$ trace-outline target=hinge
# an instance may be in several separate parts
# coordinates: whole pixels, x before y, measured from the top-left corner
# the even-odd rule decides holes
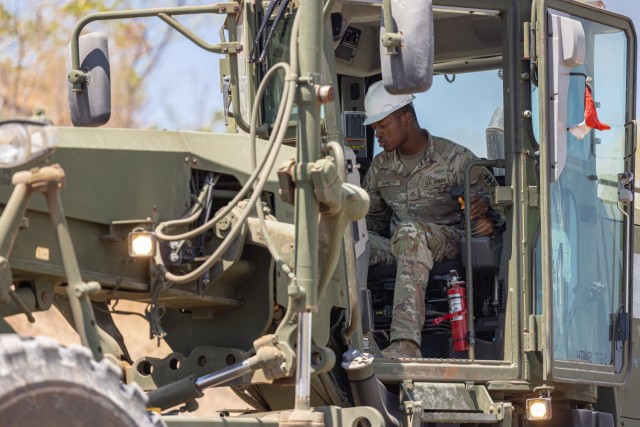
[[[531,58],[530,45],[530,34],[531,26],[530,22],[526,21],[528,22],[524,22],[523,39],[523,59],[528,60]]]
[[[539,351],[543,350],[545,346],[544,342],[544,338],[545,334],[540,332],[542,329],[542,316],[538,315],[530,315],[528,319],[528,325],[523,334],[523,343],[524,351],[527,352]]]
[[[537,186],[529,186],[528,189],[528,201],[529,207],[539,207],[539,190]]]

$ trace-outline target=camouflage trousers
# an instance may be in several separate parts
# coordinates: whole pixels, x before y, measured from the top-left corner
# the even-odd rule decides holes
[[[388,265],[397,264],[397,268],[393,306],[393,318],[391,326],[391,340],[410,339],[421,345],[421,333],[425,320],[425,293],[429,275],[434,263],[447,259],[455,259],[460,257],[459,242],[463,232],[445,225],[427,224],[411,221],[399,223],[391,240],[373,233],[369,235],[371,247],[370,265],[384,264]]]

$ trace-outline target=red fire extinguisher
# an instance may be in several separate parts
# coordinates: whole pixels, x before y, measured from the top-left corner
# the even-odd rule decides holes
[[[451,271],[452,278],[447,291],[447,296],[449,309],[449,313],[434,319],[433,324],[439,324],[446,320],[450,320],[451,332],[453,343],[453,349],[457,352],[465,351],[468,349],[467,328],[466,290],[463,286],[467,284],[457,276],[457,272]]]

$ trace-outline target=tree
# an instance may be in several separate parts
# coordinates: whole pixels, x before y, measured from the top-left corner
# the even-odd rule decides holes
[[[78,0],[65,2],[61,7],[57,1],[14,0],[5,4],[0,4],[0,64],[0,118],[29,117],[39,108],[45,109],[47,117],[58,125],[70,125],[67,103],[68,91],[66,74],[69,39],[75,24],[80,18],[94,12],[141,7],[138,0]],[[174,32],[168,26],[154,25],[154,20],[123,20],[106,24],[93,23],[88,26],[90,30],[105,28],[109,36],[112,85],[112,115],[108,127],[132,127],[137,125],[140,110],[145,98],[143,82],[153,70]],[[182,5],[185,0],[176,0],[174,5]]]

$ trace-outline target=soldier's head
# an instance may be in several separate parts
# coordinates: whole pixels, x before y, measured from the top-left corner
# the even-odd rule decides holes
[[[382,81],[378,81],[370,87],[365,97],[365,110],[367,117],[364,123],[365,125],[370,124],[375,132],[379,144],[384,151],[392,151],[399,147],[409,140],[410,133],[420,128],[419,127],[415,111],[412,102],[415,97],[414,95],[393,95],[388,93],[384,87]]]

